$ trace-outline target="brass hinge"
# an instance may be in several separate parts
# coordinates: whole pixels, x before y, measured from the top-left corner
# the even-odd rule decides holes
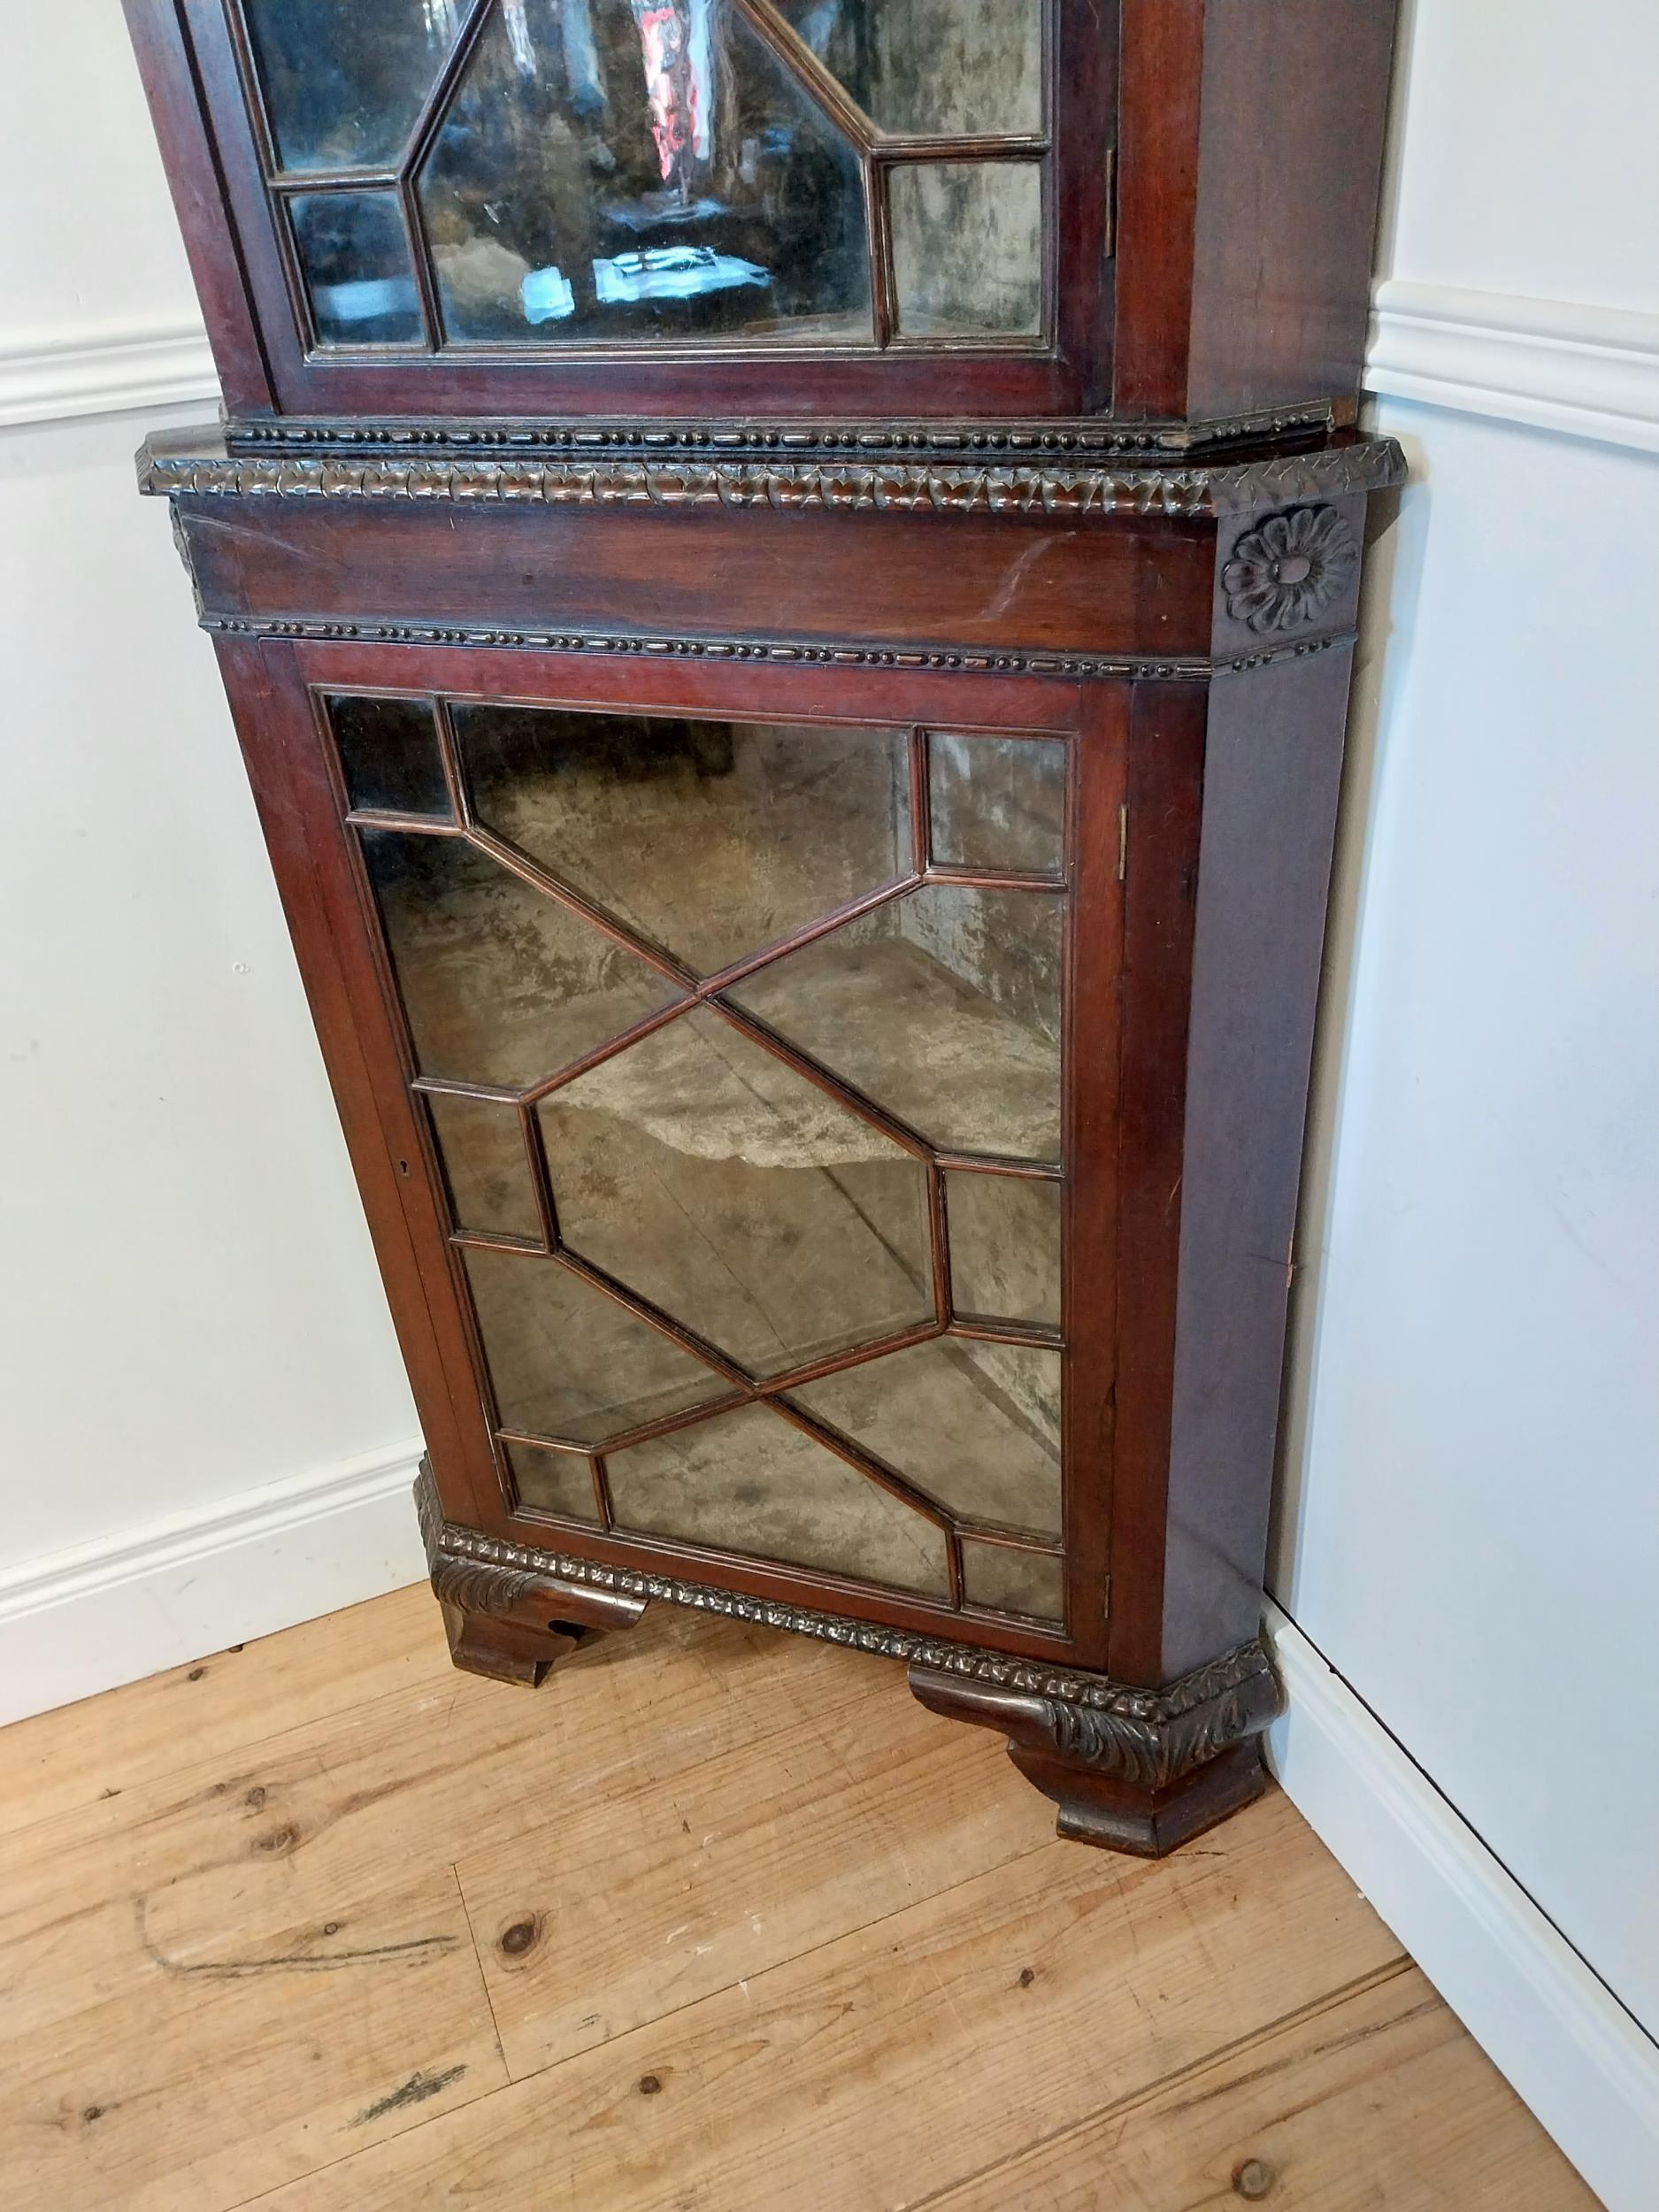
[[[1126,871],[1128,833],[1128,810],[1125,803],[1121,804],[1118,812],[1118,879],[1121,882],[1126,881]]]
[[[1115,257],[1118,223],[1117,188],[1118,161],[1117,150],[1115,147],[1106,150],[1104,159],[1104,234],[1103,257],[1109,259]]]

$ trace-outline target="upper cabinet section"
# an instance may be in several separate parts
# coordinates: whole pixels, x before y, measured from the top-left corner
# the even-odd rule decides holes
[[[1352,402],[1363,325],[1394,0],[127,0],[234,424],[273,418],[626,418],[718,422],[1120,417],[1126,426],[1325,408]]]

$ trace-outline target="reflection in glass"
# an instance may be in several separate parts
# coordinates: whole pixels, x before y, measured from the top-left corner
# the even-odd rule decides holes
[[[910,865],[907,738],[894,730],[791,727],[480,704],[457,704],[453,718],[478,819],[628,926],[701,973],[711,973],[909,872]]]
[[[899,332],[912,339],[955,335],[1038,336],[1041,328],[1041,165],[1034,161],[899,164],[889,170],[888,185]]]
[[[1063,743],[1032,739],[974,737],[935,733],[928,739],[932,856],[937,864],[974,870],[1057,876],[1063,866],[1066,754]]]
[[[964,1592],[967,1603],[989,1609],[1059,1623],[1064,1619],[1064,1563],[1059,1556],[963,1540]]]
[[[311,303],[315,338],[319,345],[357,346],[421,341],[423,326],[414,275],[398,201],[394,192],[384,190],[301,194],[288,199],[296,252]]]
[[[856,154],[733,9],[703,0],[497,0],[421,175],[419,187],[449,341],[626,342],[736,334],[870,342],[872,333],[862,173]]]
[[[945,1181],[953,1306],[961,1315],[1059,1328],[1061,1319],[1062,1187],[1056,1182],[995,1174],[947,1171]]]
[[[511,1467],[517,1499],[521,1507],[595,1525],[599,1520],[589,1460],[582,1455],[540,1449],[519,1442],[503,1445]]]
[[[409,1022],[419,1073],[438,1079],[507,1088],[526,1088],[633,1025],[677,996],[672,986],[583,919],[529,886],[461,839],[367,828],[358,832]]]
[[[755,1404],[606,1456],[614,1517],[619,1528],[787,1563],[944,1598],[949,1594],[946,1548],[942,1532],[767,1406]]]
[[[522,1126],[517,1109],[503,1103],[443,1094],[425,1095],[450,1195],[454,1228],[482,1235],[510,1235],[541,1241],[542,1230],[531,1185]]]
[[[826,1425],[843,1433],[957,1517],[1046,1534],[1060,1530],[1060,1354],[1028,1347],[941,1338],[840,1371],[790,1393],[791,1399]]]
[[[431,705],[424,700],[342,695],[330,700],[329,707],[349,804],[353,808],[449,819],[452,813]]]
[[[551,1258],[469,1248],[463,1254],[501,1426],[575,1444],[594,1444],[726,1394],[722,1379],[649,1325]]]
[[[755,1375],[769,1377],[929,1319],[933,1312],[926,1174],[921,1164],[712,1011],[700,1010],[681,1017],[554,1093],[539,1107],[564,1241],[577,1252],[710,1341]]]
[[[733,1001],[942,1148],[1048,1162],[1059,1159],[1062,900],[1054,895],[929,884],[847,924],[741,981],[728,994]]]
[[[463,0],[243,0],[249,33],[280,166],[288,171],[394,165],[459,28]]]
[[[780,12],[873,122],[888,133],[902,135],[1036,134],[1042,129],[1042,0],[779,0]]]

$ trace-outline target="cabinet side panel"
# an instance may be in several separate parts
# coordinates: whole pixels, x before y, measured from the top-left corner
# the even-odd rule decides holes
[[[1333,651],[1309,661],[1217,678],[1212,687],[1204,779],[1202,861],[1194,943],[1164,1607],[1164,1673],[1171,1677],[1256,1632],[1277,1428],[1289,1274],[1352,652]]]
[[[1351,400],[1358,385],[1364,345],[1397,0],[1207,0],[1187,407],[1194,416],[1223,414],[1320,397]]]

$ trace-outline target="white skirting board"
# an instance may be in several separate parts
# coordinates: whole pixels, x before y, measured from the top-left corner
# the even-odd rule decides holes
[[[94,1546],[26,1564],[0,1576],[0,1724],[67,1703],[419,1581],[426,1571],[411,1493],[423,1446],[417,1438],[329,1468],[251,1491]]]
[[[1659,2204],[1659,2045],[1655,2044],[1343,1679],[1284,1613],[1270,1607],[1268,1633],[1288,1693],[1288,1710],[1270,1735],[1270,1762],[1291,1800],[1611,2212],[1652,2212]]]

